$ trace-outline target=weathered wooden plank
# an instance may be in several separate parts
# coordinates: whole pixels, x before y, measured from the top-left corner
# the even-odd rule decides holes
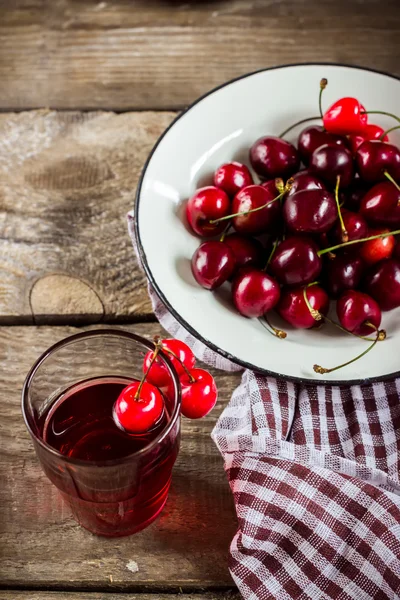
[[[182,448],[174,473],[170,498],[159,520],[143,532],[129,538],[109,539],[96,537],[79,527],[69,514],[56,491],[43,474],[37,461],[20,413],[20,392],[25,374],[39,353],[56,341],[76,331],[73,327],[0,327],[0,505],[0,586],[49,587],[59,589],[89,588],[111,590],[117,587],[132,591],[189,589],[232,586],[227,566],[229,544],[235,530],[235,518],[231,495],[226,481],[221,459],[210,438],[211,427],[239,381],[239,375],[217,374],[220,397],[216,409],[204,420],[192,422],[183,419]],[[136,324],[128,329],[152,337],[162,331],[159,324]],[[137,563],[137,569],[132,569],[130,561]]]
[[[44,0],[4,0],[0,5],[0,80],[2,84],[0,108],[13,109],[44,107],[60,108],[159,109],[182,107],[216,85],[246,72],[278,64],[313,61],[338,61],[384,69],[399,74],[400,43],[398,34],[400,17],[397,0],[386,0],[383,11],[381,0],[323,0],[288,0],[281,2],[266,0],[210,0],[198,3],[156,2],[118,0],[114,2],[59,0],[49,3]]]
[[[116,593],[71,592],[62,591],[58,592],[28,591],[20,591],[8,590],[6,591],[0,591],[0,600],[121,600],[121,593]],[[239,600],[240,596],[238,592],[231,591],[225,592],[216,592],[189,594],[184,593],[174,594],[123,594],[122,600]]]
[[[126,212],[133,207],[137,181],[144,162],[153,144],[174,116],[170,113],[134,113],[117,115],[113,113],[61,113],[39,111],[29,113],[0,115],[0,323],[71,323],[130,318],[138,320],[152,314],[144,276],[138,268],[127,232]]]

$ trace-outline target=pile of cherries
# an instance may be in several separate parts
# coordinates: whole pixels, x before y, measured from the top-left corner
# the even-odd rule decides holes
[[[398,124],[387,132],[368,121],[368,113],[388,114],[381,111],[367,111],[356,98],[341,98],[323,114],[321,107],[321,97],[328,80],[322,79],[320,89],[320,115],[324,125],[309,125],[299,133],[297,147],[283,139],[291,129],[315,117],[297,123],[277,137],[268,135],[256,140],[249,152],[250,163],[259,180],[255,180],[247,165],[236,162],[223,163],[214,174],[214,185],[201,188],[188,200],[186,210],[187,220],[194,233],[203,238],[214,238],[202,242],[192,257],[192,272],[197,282],[206,289],[213,290],[230,280],[233,304],[244,317],[265,319],[271,333],[281,338],[287,337],[285,332],[271,325],[268,314],[272,309],[295,328],[314,328],[330,320],[327,315],[331,298],[336,300],[337,326],[357,336],[374,342],[369,348],[346,365],[359,358],[386,336],[380,329],[381,312],[400,307],[400,243],[395,236],[400,233],[400,148],[389,142],[387,133],[398,128]],[[315,364],[314,370],[319,373],[331,372],[344,365],[328,369]]]
[[[191,419],[197,419],[206,416],[213,408],[217,400],[218,393],[214,379],[208,371],[195,367],[196,359],[191,349],[182,341],[175,339],[168,339],[160,340],[155,338],[155,351],[150,351],[145,355],[143,365],[143,376],[140,382],[136,381],[124,388],[114,405],[113,412],[113,418],[118,427],[129,433],[139,435],[156,430],[161,423],[165,422],[166,414],[165,397],[174,394],[174,384],[166,365],[159,355],[163,353],[169,358],[179,376],[182,396],[181,413]]]

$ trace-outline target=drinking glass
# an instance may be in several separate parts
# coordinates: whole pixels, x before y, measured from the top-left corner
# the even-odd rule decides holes
[[[42,468],[52,483],[58,488],[78,522],[93,533],[106,536],[121,536],[135,533],[150,524],[161,511],[167,499],[173,467],[178,453],[180,440],[180,413],[181,393],[178,375],[168,357],[160,352],[159,359],[166,367],[171,377],[168,393],[164,395],[168,417],[164,426],[148,444],[132,454],[113,460],[94,461],[78,459],[64,455],[47,443],[44,438],[44,420],[54,404],[70,389],[78,384],[99,378],[114,380],[120,378],[124,382],[141,379],[144,354],[155,349],[155,344],[131,332],[109,329],[79,333],[55,344],[37,359],[26,378],[22,393],[22,412]]]

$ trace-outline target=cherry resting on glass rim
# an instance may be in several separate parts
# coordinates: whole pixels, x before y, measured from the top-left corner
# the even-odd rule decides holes
[[[303,329],[309,329],[321,323],[312,316],[304,298],[304,287],[286,289],[282,291],[281,298],[277,307],[277,311],[283,319],[296,328]],[[306,289],[307,299],[312,308],[324,315],[327,314],[329,307],[329,298],[326,292],[319,285],[312,285]]]
[[[388,181],[384,181],[374,185],[363,197],[360,206],[360,212],[369,223],[377,225],[386,225],[390,222],[391,215],[393,215],[397,212],[397,208],[400,204],[400,192],[392,182]]]
[[[300,158],[297,149],[290,143],[280,138],[273,136],[266,136],[257,140],[250,149],[250,160],[253,168],[259,176],[266,179],[270,179],[280,177],[285,180],[298,171],[300,164]]]
[[[177,339],[170,338],[161,340],[162,350],[166,354],[173,365],[179,376],[185,372],[184,365],[188,370],[194,367],[196,359],[191,349],[183,342]],[[156,386],[161,387],[169,385],[171,381],[171,377],[163,360],[158,356],[151,366],[151,363],[154,355],[154,351],[150,351],[145,354],[143,365],[143,373],[146,373],[146,381]]]
[[[400,306],[400,264],[398,260],[392,259],[380,262],[372,267],[367,274],[364,283],[365,291],[373,298],[377,301],[381,309],[385,311],[391,310]]]
[[[326,144],[341,146],[347,148],[349,147],[349,143],[346,137],[340,135],[328,133],[322,126],[312,125],[307,127],[299,134],[298,141],[298,150],[302,160],[305,165],[308,165],[312,154],[319,147]]]
[[[324,233],[330,230],[338,216],[337,208],[335,200],[332,194],[326,190],[320,189],[308,189],[296,193],[286,198],[283,207],[283,216],[288,229],[292,232],[297,233]]]
[[[113,407],[113,416],[115,424],[128,433],[133,434],[144,434],[155,428],[162,419],[164,412],[164,399],[161,393],[157,387],[147,381],[141,382],[135,381],[122,390]]]
[[[354,167],[352,154],[346,147],[334,145],[326,144],[316,149],[311,156],[309,168],[310,172],[314,174],[332,187],[336,186],[337,177],[340,176],[340,188],[347,188],[352,183],[354,174]]]
[[[356,289],[359,287],[365,268],[364,264],[360,257],[354,255],[342,254],[338,254],[331,260],[327,261],[325,282],[331,297],[336,298],[341,295],[344,291],[351,289]]]
[[[230,247],[235,257],[235,266],[234,275],[241,267],[248,266],[253,266],[257,267],[261,266],[263,257],[263,246],[257,239],[236,233],[231,233],[224,238],[224,243]]]
[[[264,272],[250,267],[245,267],[239,273],[233,281],[232,288],[232,295],[234,304],[238,311],[243,315],[250,318],[257,318],[261,316],[274,308],[278,302],[280,297],[280,289],[278,283],[271,277]]]
[[[214,185],[222,190],[231,197],[235,196],[237,192],[244,187],[253,184],[253,178],[247,166],[238,162],[230,162],[222,165],[217,169],[214,175]]]
[[[322,268],[322,260],[318,254],[318,248],[315,242],[308,237],[292,236],[287,238],[279,244],[271,260],[269,267],[271,272],[278,280],[281,284],[290,286],[301,285],[315,281],[320,273]]]
[[[348,239],[350,241],[364,238],[368,236],[368,226],[364,218],[359,214],[342,208],[341,213]],[[338,221],[332,231],[330,236],[335,244],[340,244],[343,240],[342,238],[343,234],[340,222]]]
[[[253,185],[243,188],[235,197],[232,204],[232,214],[241,213],[267,205],[263,208],[255,212],[234,217],[232,221],[234,229],[239,233],[256,235],[273,230],[279,220],[281,209],[279,201],[271,202],[280,194],[276,188],[274,180],[265,185]]]
[[[217,388],[213,377],[208,371],[198,368],[194,368],[189,372],[194,381],[192,381],[188,374],[184,373],[180,378],[181,382],[182,398],[181,411],[184,416],[191,419],[198,419],[207,415],[215,405],[217,400],[218,394]]]
[[[358,172],[362,180],[368,183],[376,183],[385,180],[385,172],[387,171],[396,181],[400,181],[400,149],[393,145],[382,141],[375,140],[367,141],[360,145],[355,155]]]
[[[189,225],[195,233],[203,237],[211,237],[219,234],[223,232],[226,226],[226,222],[222,221],[213,225],[209,221],[226,216],[230,213],[230,201],[228,196],[224,191],[213,186],[208,186],[197,190],[195,194],[188,200],[186,207],[186,214]]]
[[[350,290],[343,293],[337,302],[337,316],[342,327],[357,335],[364,336],[370,336],[374,337],[375,329],[367,324],[370,323],[377,329],[380,325],[381,321],[381,311],[376,301],[371,297],[364,293],[354,290]]]
[[[191,263],[192,272],[197,282],[203,287],[210,290],[215,289],[221,285],[230,278],[234,271],[235,267],[235,257],[233,252],[229,246],[223,242],[219,241],[206,241],[199,246],[193,255]]]
[[[49,407],[40,418],[39,427],[41,436],[46,443],[66,457],[83,461],[101,462],[122,459],[143,449],[156,438],[170,421],[169,409],[154,429],[142,435],[130,435],[117,427],[112,417],[113,405],[121,392],[133,380],[121,377],[101,377],[82,381],[65,390]],[[124,535],[140,530],[156,517],[161,510],[167,498],[172,468],[178,452],[179,438],[167,435],[162,446],[157,446],[142,458],[141,465],[125,466],[126,478],[121,478],[119,488],[107,487],[106,476],[97,465],[91,468],[88,462],[88,477],[90,481],[85,494],[84,479],[78,494],[74,485],[69,488],[64,475],[53,470],[49,475],[52,482],[59,487],[79,522],[87,528],[109,536]],[[132,468],[139,472],[140,477],[132,473]],[[92,481],[97,481],[97,488]]]
[[[318,189],[326,190],[325,184],[315,176],[311,174],[306,170],[297,173],[292,177],[293,181],[290,189],[286,195],[286,198],[291,196],[300,191]]]

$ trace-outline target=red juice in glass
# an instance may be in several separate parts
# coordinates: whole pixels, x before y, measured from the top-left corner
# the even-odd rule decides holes
[[[37,361],[27,378],[23,393],[23,411],[28,428],[33,438],[36,451],[47,476],[58,487],[76,519],[82,526],[99,535],[114,536],[127,535],[142,529],[155,519],[162,509],[167,499],[173,466],[178,453],[180,426],[179,414],[180,396],[179,381],[172,365],[162,357],[170,372],[174,382],[174,393],[164,396],[166,413],[152,430],[141,435],[131,435],[117,427],[113,419],[113,404],[124,388],[141,377],[143,355],[155,345],[132,334],[116,330],[101,330],[77,335],[57,344]],[[53,380],[49,379],[50,372],[54,370]],[[129,371],[137,376],[126,376]]]

